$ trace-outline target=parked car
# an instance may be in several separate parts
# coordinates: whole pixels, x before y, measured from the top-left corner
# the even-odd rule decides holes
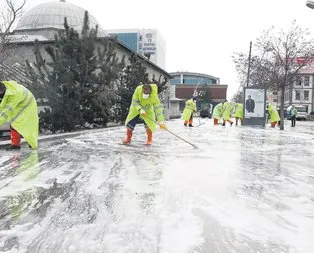
[[[307,116],[307,114],[306,107],[301,105],[295,105],[295,107],[297,110],[297,114],[296,119],[302,120],[306,120]],[[292,106],[290,105],[287,109],[287,119],[290,120],[291,118],[290,111]]]
[[[211,118],[212,116],[211,110],[208,108],[204,108],[200,110],[200,117],[203,118],[207,118],[205,117]]]

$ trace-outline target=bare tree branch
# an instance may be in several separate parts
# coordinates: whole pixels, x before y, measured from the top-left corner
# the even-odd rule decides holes
[[[0,59],[3,59],[6,44],[8,43],[8,38],[15,24],[22,15],[23,13],[23,7],[25,6],[26,0],[22,0],[18,1],[14,0],[6,0],[6,6],[2,12],[1,14],[0,21]]]
[[[283,129],[284,94],[285,90],[292,86],[295,81],[299,78],[299,71],[308,66],[313,59],[314,51],[314,43],[313,39],[310,39],[308,30],[303,30],[293,21],[291,26],[287,31],[281,30],[278,34],[273,27],[267,31],[264,31],[257,41],[254,46],[254,53],[252,57],[251,66],[250,85],[254,87],[258,87],[270,89],[274,91],[279,91],[280,95],[281,117],[281,129]],[[242,79],[247,75],[246,71],[248,64],[248,58],[245,54],[239,53],[233,58],[237,70]]]

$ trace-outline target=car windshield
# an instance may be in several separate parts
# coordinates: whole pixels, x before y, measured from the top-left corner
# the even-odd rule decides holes
[[[300,112],[306,112],[306,108],[304,107],[296,107],[297,111]]]

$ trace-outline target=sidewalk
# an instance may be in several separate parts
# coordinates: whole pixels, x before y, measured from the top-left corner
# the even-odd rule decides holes
[[[108,127],[89,129],[79,130],[72,132],[63,133],[53,134],[40,134],[38,138],[38,142],[49,141],[63,138],[74,137],[82,135],[87,132],[90,133],[99,132],[97,131],[102,131],[102,130],[114,127],[120,126],[122,125],[117,125],[114,124],[107,126]],[[11,143],[8,136],[8,140],[1,140],[0,138],[0,147],[3,146],[5,146]],[[21,140],[22,145],[27,142],[23,139]]]

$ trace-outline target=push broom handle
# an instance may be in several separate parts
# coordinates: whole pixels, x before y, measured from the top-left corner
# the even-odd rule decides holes
[[[175,136],[185,142],[189,144],[195,148],[196,149],[198,149],[198,147],[194,144],[186,140],[174,133],[167,129],[163,129],[165,130],[171,134]],[[149,117],[146,115],[145,117],[152,121],[153,122],[160,126],[160,124],[153,119]]]

